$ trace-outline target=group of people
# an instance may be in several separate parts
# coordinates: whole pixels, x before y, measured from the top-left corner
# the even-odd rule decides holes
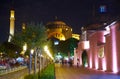
[[[27,63],[28,62],[24,59],[23,61],[18,61],[17,58],[3,58],[5,59],[0,59],[0,66],[3,67],[5,68],[3,69],[8,69],[16,67],[23,65],[26,65]]]
[[[71,67],[73,64],[73,60],[72,59],[68,59],[70,60],[68,61],[62,59],[61,61],[62,65],[67,64],[69,64]]]

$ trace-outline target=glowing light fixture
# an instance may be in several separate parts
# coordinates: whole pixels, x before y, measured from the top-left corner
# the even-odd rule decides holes
[[[58,45],[59,43],[59,41],[55,41],[54,44],[54,45]]]
[[[106,11],[106,6],[105,5],[101,5],[100,7],[100,11],[101,13],[105,13]]]
[[[50,52],[51,51],[49,51],[47,46],[45,46],[44,49],[47,55],[53,60],[53,58]]]
[[[34,49],[31,49],[31,54],[35,53],[34,52]]]
[[[82,44],[83,46],[82,45],[83,49],[89,49],[90,45],[89,47],[89,41],[83,41],[82,43],[84,44]]]
[[[27,44],[25,43],[23,47],[23,51],[26,51],[27,49]]]

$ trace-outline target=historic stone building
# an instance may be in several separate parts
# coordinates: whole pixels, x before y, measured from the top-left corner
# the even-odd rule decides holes
[[[8,42],[10,42],[12,38],[11,35],[14,36],[15,23],[15,12],[12,8],[12,10],[10,10],[10,28],[9,35]]]
[[[90,26],[93,28],[89,29],[91,28],[88,29],[82,28],[82,33],[80,42],[78,43],[78,47],[75,52],[74,57],[74,65],[78,65],[76,64],[79,63],[79,66],[83,66],[91,69],[102,70],[102,71],[118,73],[120,72],[120,47],[119,49],[120,45],[120,40],[119,42],[120,38],[120,21],[118,20],[104,26],[105,25],[99,25],[95,27],[96,28],[97,28],[96,30],[92,27],[94,27],[94,25]],[[96,27],[98,27],[100,26],[103,28],[98,28]]]
[[[63,41],[72,37],[72,28],[65,23],[65,22],[57,20],[51,22],[48,22],[46,25],[47,30],[48,38],[55,38]]]

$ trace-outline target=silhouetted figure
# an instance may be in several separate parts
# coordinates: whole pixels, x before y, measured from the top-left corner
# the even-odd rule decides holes
[[[71,67],[72,65],[72,59],[70,59],[69,64]]]
[[[79,67],[79,59],[77,59],[77,67]]]

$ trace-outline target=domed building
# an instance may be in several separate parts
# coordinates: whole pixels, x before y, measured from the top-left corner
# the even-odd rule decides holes
[[[59,39],[60,41],[64,41],[72,37],[72,28],[68,26],[65,22],[58,20],[54,20],[56,21],[48,22],[46,25],[48,37],[48,39],[53,38]]]

